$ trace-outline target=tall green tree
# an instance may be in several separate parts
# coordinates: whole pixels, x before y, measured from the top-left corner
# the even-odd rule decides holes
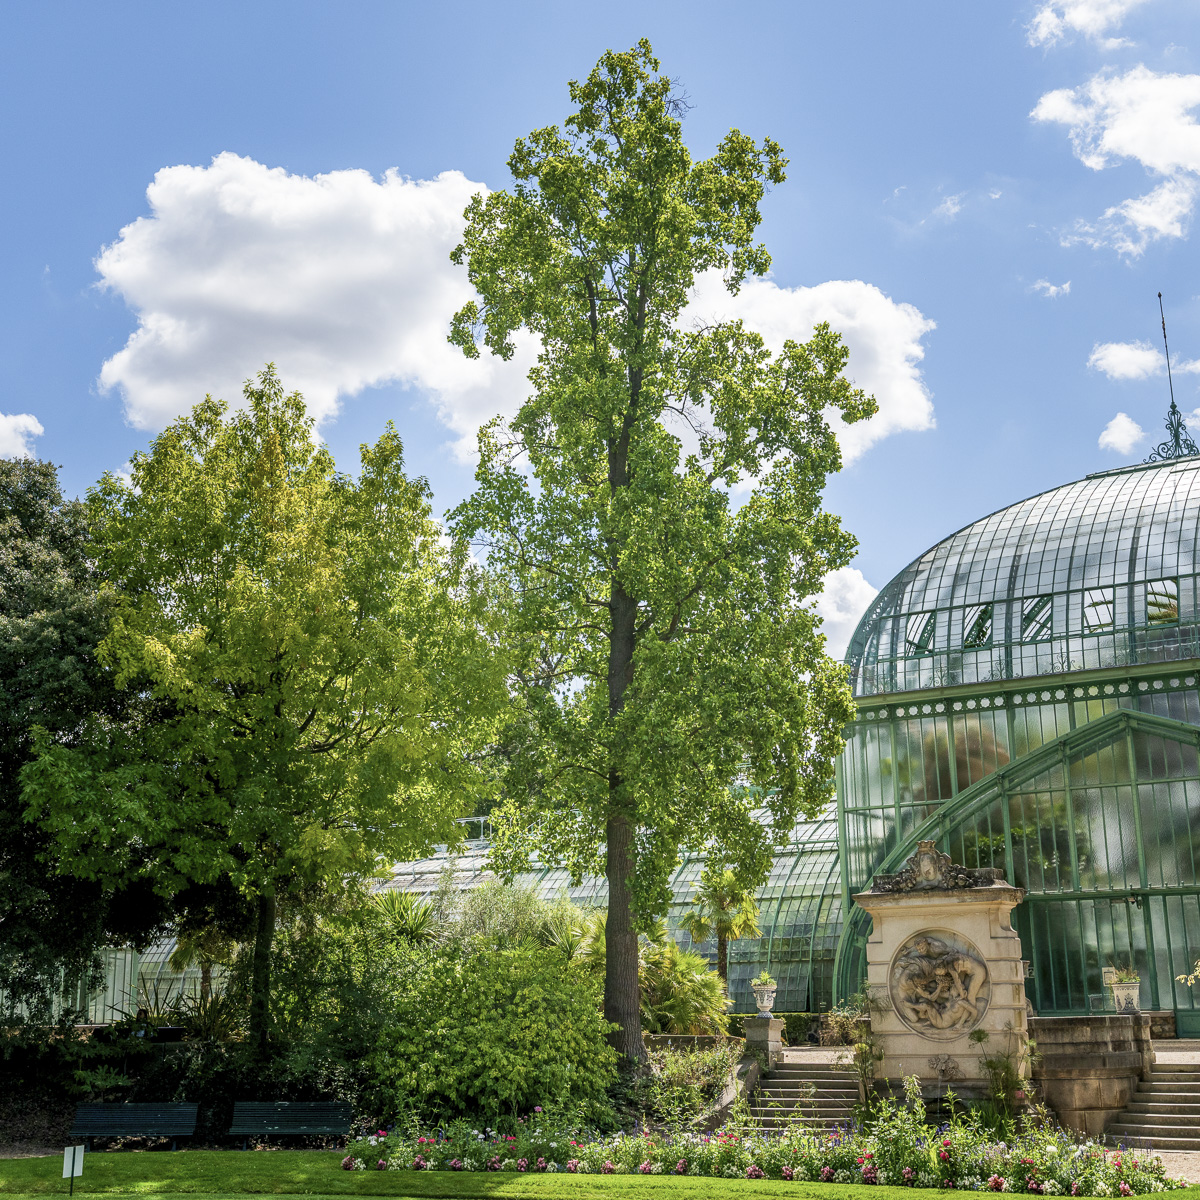
[[[21,1011],[40,1024],[52,1021],[63,985],[85,982],[97,968],[96,949],[106,943],[146,942],[168,918],[167,908],[144,887],[106,886],[62,872],[53,839],[25,820],[19,773],[32,756],[34,727],[42,727],[70,745],[90,715],[115,722],[128,718],[131,698],[120,695],[98,657],[97,647],[109,630],[113,605],[103,588],[84,505],[63,497],[54,464],[28,459],[0,459],[0,993],[5,1021]]]
[[[841,465],[829,415],[853,422],[874,412],[874,404],[843,377],[847,351],[827,325],[775,356],[738,321],[697,327],[681,318],[698,272],[718,269],[734,293],[747,275],[767,272],[770,255],[754,239],[765,189],[786,177],[782,149],[732,130],[707,160],[694,162],[683,142],[677,102],[646,41],[627,53],[606,53],[586,80],[569,85],[575,110],[564,123],[519,139],[509,160],[514,187],[474,198],[454,261],[465,264],[480,298],[457,313],[450,338],[468,354],[511,355],[518,330],[530,330],[542,343],[530,396],[510,425],[495,421],[482,432],[477,492],[455,512],[457,534],[485,545],[489,564],[507,586],[523,710],[515,732],[506,806],[497,812],[496,861],[515,870],[535,848],[579,874],[602,871],[609,887],[604,1015],[618,1026],[614,1044],[630,1060],[645,1057],[639,1031],[637,935],[667,905],[669,876],[681,847],[714,848],[748,889],[766,876],[772,842],[825,802],[851,701],[843,669],[828,658],[811,601],[827,572],[847,562],[856,543],[820,505],[826,475]],[[768,786],[769,824],[759,824],[738,778]]]
[[[120,599],[99,655],[121,685],[154,701],[154,717],[133,730],[93,720],[78,745],[44,733],[23,777],[29,812],[55,839],[74,876],[86,879],[144,878],[163,896],[227,879],[254,904],[251,1035],[262,1046],[268,1037],[271,951],[280,894],[342,888],[390,862],[456,837],[455,818],[477,803],[473,744],[487,739],[505,700],[503,669],[484,624],[485,599],[464,555],[447,551],[430,513],[427,485],[404,476],[401,443],[391,426],[375,445],[362,447],[358,480],[337,472],[329,452],[313,443],[313,426],[299,394],[286,395],[272,368],[245,389],[246,408],[234,413],[210,398],[170,426],[132,461],[129,483],[108,474],[89,498],[92,517],[102,535],[101,562]],[[152,848],[152,862],[139,861],[133,848]]]
[[[747,889],[740,884],[735,872],[723,864],[715,862],[705,866],[690,909],[679,924],[694,942],[700,943],[715,935],[717,943],[717,972],[724,985],[728,982],[728,940],[761,936],[758,921],[759,908],[754,898],[754,889]]]

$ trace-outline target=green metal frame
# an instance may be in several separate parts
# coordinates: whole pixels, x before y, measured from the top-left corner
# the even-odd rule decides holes
[[[985,813],[994,802],[1074,756],[1083,755],[1139,731],[1195,747],[1200,754],[1200,729],[1188,723],[1124,708],[1077,727],[1000,768],[956,795],[900,839],[877,867],[877,874],[898,871],[921,840],[935,840],[948,852],[951,835],[969,819]],[[1200,896],[1200,883],[1166,887],[1150,885],[1147,875],[1142,830],[1134,805],[1140,880],[1136,889],[1081,891],[1076,863],[1072,863],[1072,891],[1028,894],[1029,905],[1076,902],[1081,896],[1125,900],[1135,893],[1138,898]],[[849,905],[835,961],[834,976],[835,1001],[854,993],[861,983],[862,955],[871,920],[862,909]],[[1013,861],[1007,805],[1003,805],[1008,861]],[[1150,989],[1157,1002],[1161,990],[1150,960]],[[1131,760],[1131,787],[1138,783],[1138,775]]]

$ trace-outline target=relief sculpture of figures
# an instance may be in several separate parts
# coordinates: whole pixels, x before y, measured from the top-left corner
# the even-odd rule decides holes
[[[977,1024],[986,1008],[988,971],[984,962],[950,935],[940,937],[929,934],[920,934],[910,939],[892,961],[891,990],[895,1011],[910,1027],[922,1031],[955,1035],[966,1032]]]

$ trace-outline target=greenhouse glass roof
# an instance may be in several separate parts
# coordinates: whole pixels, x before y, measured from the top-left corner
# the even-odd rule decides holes
[[[858,626],[847,653],[856,695],[865,696],[1198,656],[1196,576],[1200,530],[1200,456],[1100,473],[1029,498],[966,526],[917,558],[882,590]]]

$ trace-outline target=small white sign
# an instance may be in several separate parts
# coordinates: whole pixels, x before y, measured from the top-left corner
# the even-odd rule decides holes
[[[63,1178],[70,1178],[77,1177],[82,1175],[85,1145],[66,1147],[64,1154]]]

